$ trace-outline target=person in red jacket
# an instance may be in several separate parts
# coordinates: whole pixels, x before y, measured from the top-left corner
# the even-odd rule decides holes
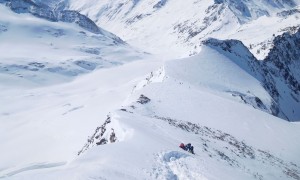
[[[179,147],[185,150],[186,150],[185,147],[185,146],[182,142]]]
[[[189,143],[185,145],[182,143],[181,143],[179,147],[186,151],[190,152],[190,153],[194,154],[194,147],[190,144],[192,143]]]

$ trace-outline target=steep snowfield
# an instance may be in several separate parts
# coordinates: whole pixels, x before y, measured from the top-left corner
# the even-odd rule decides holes
[[[4,141],[4,150],[8,155],[1,162],[11,162],[14,158],[18,163],[22,158],[24,163],[20,165],[2,167],[1,175],[7,179],[299,179],[300,171],[299,165],[300,161],[298,154],[300,149],[298,141],[300,127],[298,123],[289,123],[239,102],[236,98],[229,95],[228,91],[250,92],[268,98],[261,84],[232,61],[211,48],[205,47],[199,55],[191,58],[166,62],[162,67],[160,61],[151,63],[144,61],[134,62],[118,67],[107,69],[103,69],[77,79],[73,83],[27,91],[25,96],[20,96],[17,102],[34,99],[27,94],[35,94],[35,104],[42,104],[38,107],[25,109],[9,115],[10,123],[4,123],[2,132],[13,127],[15,131],[6,133],[12,141]],[[20,157],[16,159],[10,150],[28,141],[35,136],[35,148],[23,145]],[[194,145],[196,156],[178,148],[180,142],[190,142]],[[77,152],[83,147],[86,136],[94,133],[96,127],[95,136],[90,136],[85,150],[76,158]],[[30,131],[21,136],[17,130],[25,127]],[[40,118],[30,120],[30,124],[26,123],[32,118],[33,114],[39,114]],[[106,145],[95,146],[101,141],[106,141]],[[43,142],[48,144],[46,149],[42,148]],[[36,153],[34,160],[29,152]],[[43,136],[36,136],[41,130]],[[32,132],[33,126],[37,130]],[[111,138],[114,132],[116,137]],[[16,117],[22,116],[22,120]]]
[[[0,5],[0,54],[1,59],[0,66],[0,79],[15,86],[19,83],[12,82],[11,78],[20,82],[28,81],[33,84],[51,84],[71,79],[80,74],[86,73],[98,68],[105,67],[109,67],[122,64],[131,61],[140,59],[146,55],[139,52],[131,47],[115,36],[104,31],[102,34],[94,34],[84,30],[74,24],[58,22],[52,22],[34,17],[28,14],[17,14],[10,11],[7,7]]]

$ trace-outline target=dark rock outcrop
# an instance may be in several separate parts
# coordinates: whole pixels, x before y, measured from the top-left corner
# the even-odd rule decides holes
[[[296,14],[300,14],[300,9],[290,9],[292,10],[287,10],[277,13],[277,16],[286,18],[286,17]]]
[[[111,125],[112,118],[108,115],[106,120],[105,121],[101,126],[97,127],[94,133],[93,133],[91,137],[88,137],[88,139],[86,143],[83,147],[78,153],[78,155],[82,154],[83,153],[91,147],[97,145],[104,145],[108,143],[114,143],[117,141],[117,137],[115,132],[113,128],[110,129],[110,131],[108,127],[110,123]]]
[[[299,73],[300,65],[300,28],[295,34],[285,33],[281,36],[277,36],[274,40],[274,47],[270,51],[264,62],[264,63],[269,69],[276,77],[280,77],[289,87],[295,94],[299,95],[300,91],[300,71]]]

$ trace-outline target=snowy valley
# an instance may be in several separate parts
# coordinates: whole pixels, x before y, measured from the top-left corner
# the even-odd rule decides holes
[[[189,180],[250,179],[265,180],[300,179],[300,27],[300,0],[270,0],[266,1],[242,0],[237,1],[227,0],[101,0],[0,0],[0,171],[0,179],[81,179],[148,179]],[[193,144],[195,155],[178,147],[181,142]]]

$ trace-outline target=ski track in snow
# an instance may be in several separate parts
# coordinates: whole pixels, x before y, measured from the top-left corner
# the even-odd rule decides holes
[[[57,167],[62,166],[66,164],[66,162],[59,162],[55,163],[39,163],[31,165],[18,169],[12,171],[4,174],[3,176],[0,176],[0,180],[2,178],[5,178],[16,175],[23,172],[37,170],[41,169],[45,169]]]

